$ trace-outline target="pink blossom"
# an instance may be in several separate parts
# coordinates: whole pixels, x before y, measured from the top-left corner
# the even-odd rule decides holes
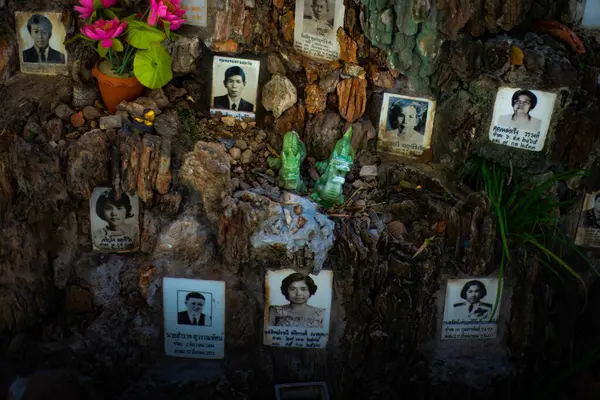
[[[103,48],[110,48],[112,45],[112,40],[122,34],[127,25],[127,21],[119,21],[117,17],[112,20],[108,20],[98,19],[95,23],[87,25],[80,30],[84,35],[93,40],[100,40]]]
[[[170,22],[170,30],[177,30],[185,21],[184,15],[186,11],[180,8],[180,0],[151,0],[151,5],[148,20],[148,25],[155,26],[159,21],[162,26],[164,22]]]
[[[93,0],[80,0],[80,5],[73,8],[79,12],[82,18],[86,19],[90,18],[95,9]],[[113,6],[117,3],[117,0],[101,0],[102,8],[109,8]]]

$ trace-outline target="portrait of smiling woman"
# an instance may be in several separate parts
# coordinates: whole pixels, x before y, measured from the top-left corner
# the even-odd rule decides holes
[[[312,278],[299,273],[292,273],[282,280],[280,289],[282,294],[289,302],[289,304],[269,307],[269,326],[282,326],[312,328],[323,328],[326,309],[311,306],[307,304],[309,300],[317,291],[317,286]]]
[[[538,103],[538,98],[534,93],[528,90],[517,90],[512,97],[512,102],[513,114],[509,115],[501,115],[499,119],[498,125],[505,127],[515,128],[529,132],[538,132],[541,128],[541,120],[530,115],[530,114],[536,107]]]
[[[94,249],[106,251],[123,251],[136,249],[138,244],[138,222],[136,217],[137,211],[137,196],[134,196],[134,205],[128,193],[123,192],[118,200],[116,190],[108,188],[96,188],[92,197],[92,203],[96,196],[95,206],[92,205],[91,210],[95,215],[91,215],[92,239]]]

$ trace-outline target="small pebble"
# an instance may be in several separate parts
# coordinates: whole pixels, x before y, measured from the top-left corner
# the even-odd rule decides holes
[[[241,150],[246,150],[248,147],[248,145],[246,141],[242,139],[238,139],[237,141],[236,139],[236,147],[237,147]]]
[[[248,149],[241,154],[241,160],[242,164],[247,164],[251,162],[253,153],[252,154],[252,150]]]
[[[230,155],[234,158],[232,159],[236,160],[240,159],[241,155],[241,151],[240,148],[234,147],[230,149]]]
[[[361,168],[360,172],[360,176],[361,178],[368,177],[377,177],[378,175],[377,165],[366,165]]]
[[[230,126],[231,127],[235,126],[235,118],[231,116],[225,116],[221,117],[221,122],[223,122],[226,126]]]
[[[90,106],[86,106],[83,110],[83,115],[87,121],[99,119],[101,117],[101,113],[94,107]]]

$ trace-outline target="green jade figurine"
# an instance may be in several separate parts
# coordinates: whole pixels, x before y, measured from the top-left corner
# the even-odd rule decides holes
[[[279,187],[289,190],[297,191],[303,194],[306,193],[307,189],[300,176],[300,167],[306,156],[306,149],[305,145],[300,139],[298,134],[293,131],[285,133],[281,155],[279,158],[270,157],[268,160],[269,167],[274,170],[279,172],[276,182]]]
[[[346,173],[349,172],[353,164],[355,152],[351,144],[352,132],[352,126],[346,132],[343,137],[336,142],[334,149],[328,160],[316,163],[316,166],[321,176],[316,182],[314,191],[311,195],[311,198],[325,208],[329,208],[335,205],[341,205],[344,203],[343,188]]]

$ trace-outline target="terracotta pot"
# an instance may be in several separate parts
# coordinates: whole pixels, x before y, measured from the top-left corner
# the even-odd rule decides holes
[[[99,87],[103,101],[106,107],[111,113],[115,113],[117,105],[122,101],[130,101],[134,100],[142,95],[144,87],[137,79],[135,76],[131,77],[118,77],[110,76],[100,71],[97,63],[92,70],[92,75],[98,79]]]

